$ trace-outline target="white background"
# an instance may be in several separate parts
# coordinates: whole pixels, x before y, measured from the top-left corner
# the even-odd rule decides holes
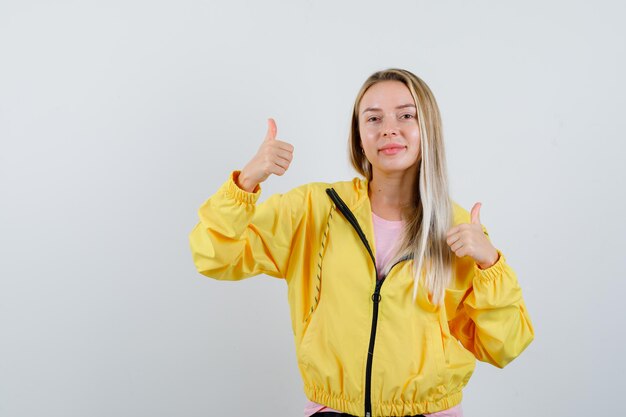
[[[467,417],[617,415],[624,405],[624,235],[626,107],[624,3],[619,1],[246,1],[1,1],[0,6],[0,417],[79,416],[300,416],[305,402],[295,357],[284,282],[263,276],[236,283],[212,281],[195,272],[187,242],[200,204],[253,155],[265,134],[267,116],[277,119],[279,138],[295,145],[293,166],[284,177],[272,177],[264,186],[263,197],[312,181],[334,181],[353,178],[346,151],[350,108],[361,83],[374,71],[390,67],[408,68],[424,79],[433,90],[442,110],[453,198],[469,210],[475,201],[483,201],[481,217],[493,240],[517,272],[536,331],[536,339],[521,357],[502,370],[479,362],[462,403]]]

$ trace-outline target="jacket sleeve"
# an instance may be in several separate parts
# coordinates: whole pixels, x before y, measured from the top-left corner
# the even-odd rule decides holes
[[[189,235],[192,257],[198,272],[209,277],[222,280],[237,280],[260,274],[265,274],[284,279],[290,253],[291,243],[302,205],[300,197],[302,193],[297,189],[285,195],[276,194],[257,206],[257,201],[260,195],[260,187],[253,194],[240,189],[235,182],[239,172],[235,171],[230,176],[227,182],[201,206],[198,212],[200,220]]]
[[[489,268],[482,270],[472,261],[473,265],[467,268],[471,285],[465,294],[461,303],[457,308],[455,317],[448,323],[452,334],[479,360],[488,362],[498,367],[502,368],[518,356],[531,342],[534,338],[534,331],[522,297],[522,292],[514,272],[507,263],[502,253],[498,250],[499,260]]]

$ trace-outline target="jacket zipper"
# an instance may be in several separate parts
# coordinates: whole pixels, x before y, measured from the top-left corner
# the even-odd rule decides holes
[[[395,266],[408,258],[402,258],[392,265],[387,275],[383,276],[381,279],[377,281],[374,294],[372,295],[373,307],[373,315],[367,364],[366,371],[365,407],[365,417],[371,417],[372,413],[371,396],[371,378],[374,348],[377,326],[379,304],[382,298],[380,292],[382,285],[388,275]]]
[[[365,417],[371,417],[372,413],[371,396],[371,378],[373,362],[373,355],[376,335],[378,315],[379,304],[381,300],[380,290],[386,278],[393,268],[399,263],[409,258],[405,257],[397,261],[389,270],[388,274],[384,276],[379,280],[376,280],[375,290],[372,296],[373,306],[373,313],[366,369],[365,394]],[[348,221],[354,228],[368,252],[376,270],[376,261],[368,241],[359,224],[353,214],[342,199],[341,199],[333,188],[329,188],[325,190],[327,193]]]

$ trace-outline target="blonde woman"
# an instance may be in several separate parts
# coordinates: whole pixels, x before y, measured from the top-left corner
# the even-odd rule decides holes
[[[298,363],[309,403],[305,407],[305,416],[461,416],[462,390],[473,373],[476,358],[502,368],[516,357],[533,341],[534,333],[515,274],[492,243],[480,221],[479,202],[468,212],[449,199],[440,114],[433,94],[423,81],[407,70],[391,69],[374,73],[366,81],[355,99],[349,143],[352,163],[363,178],[329,184],[316,183],[305,185],[257,204],[261,184],[272,175],[284,175],[292,160],[293,146],[277,138],[276,123],[270,118],[268,132],[255,157],[240,171],[234,171],[220,189],[199,208],[200,221],[189,236],[197,271],[215,279],[236,280],[263,273],[286,280]]]

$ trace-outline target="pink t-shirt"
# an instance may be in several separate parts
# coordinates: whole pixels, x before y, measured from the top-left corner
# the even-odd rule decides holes
[[[372,212],[376,253],[376,262],[378,279],[381,279],[381,273],[394,254],[396,248],[395,246],[399,241],[404,225],[404,221],[391,221],[379,217]],[[449,409],[424,415],[430,417],[463,417],[461,403]],[[311,401],[309,401],[305,406],[304,416],[309,417],[316,413],[321,411],[328,412],[341,412]]]

